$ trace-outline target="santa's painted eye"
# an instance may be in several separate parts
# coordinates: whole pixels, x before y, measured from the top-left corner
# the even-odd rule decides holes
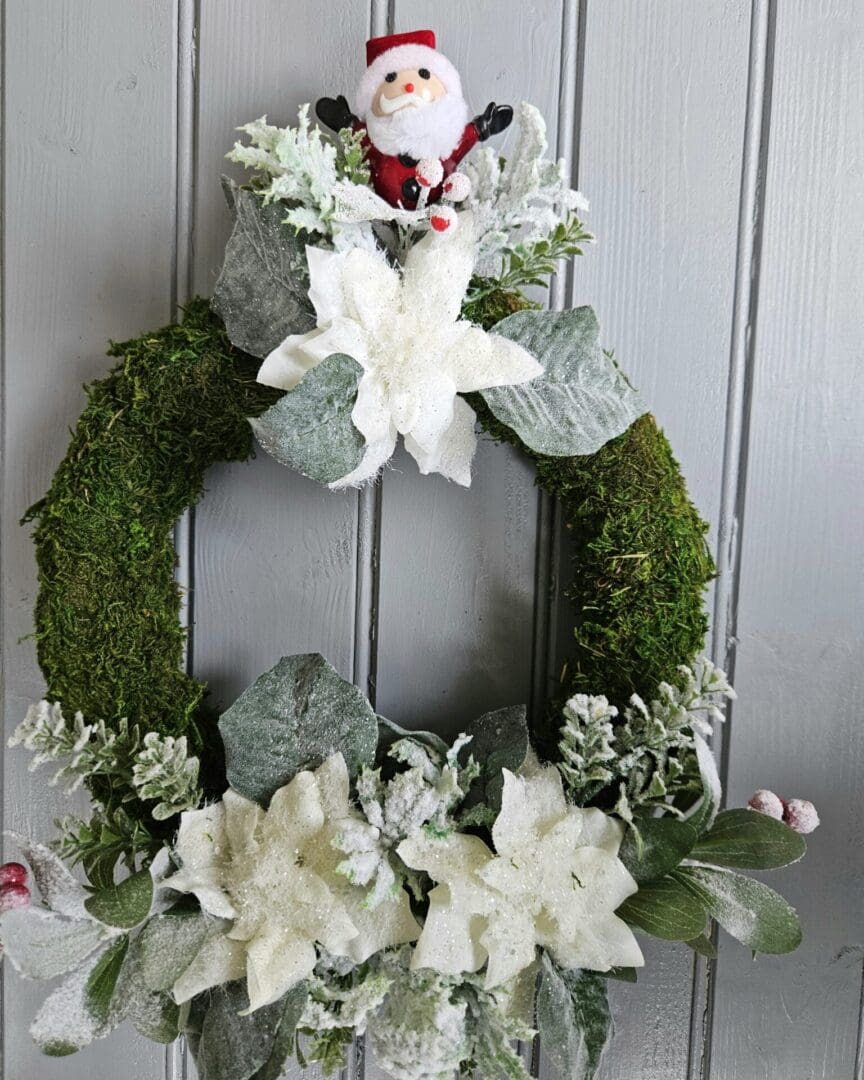
[[[391,83],[395,81],[397,77],[397,72],[390,72],[385,75],[385,82]]]
[[[422,79],[426,80],[430,79],[430,71],[425,68],[418,69],[418,74]]]

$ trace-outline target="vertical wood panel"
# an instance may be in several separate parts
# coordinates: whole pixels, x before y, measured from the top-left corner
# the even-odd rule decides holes
[[[322,651],[345,677],[352,677],[356,577],[357,493],[334,494],[292,472],[262,453],[253,463],[215,468],[207,478],[208,492],[196,515],[195,674],[211,683],[215,700],[226,706],[253,679],[283,655],[306,651]],[[193,270],[194,290],[208,296],[218,272],[231,223],[218,181],[239,125],[266,113],[273,123],[295,123],[298,106],[359,77],[362,49],[369,23],[367,3],[286,4],[280,0],[257,0],[254,5],[204,4],[201,11],[198,69],[199,114]]]
[[[592,205],[587,221],[597,237],[596,247],[575,264],[571,304],[591,303],[598,312],[604,345],[610,346],[669,436],[696,504],[707,519],[716,520],[720,495],[736,254],[736,239],[746,98],[750,9],[745,0],[723,0],[694,4],[679,0],[651,0],[645,3],[601,4],[588,0],[578,181]],[[650,1080],[676,1080],[687,1075],[693,965],[688,949],[645,939],[646,967],[636,987],[612,984],[610,989],[617,1032],[603,1069],[603,1078],[638,1076]],[[565,656],[568,635],[565,630],[560,645]]]
[[[175,40],[174,6],[139,0],[95,0],[85,5],[65,0],[46,5],[10,0],[5,4],[4,215],[4,488],[2,514],[4,607],[3,644],[5,731],[8,736],[23,716],[27,704],[45,691],[29,635],[36,589],[34,556],[28,533],[16,524],[24,509],[43,494],[68,442],[68,431],[83,405],[82,382],[102,376],[110,363],[103,354],[109,337],[121,340],[170,318],[173,252]],[[163,1050],[127,1032],[66,1059],[45,1059],[31,1043],[27,1026],[46,992],[44,986],[4,975],[4,1074],[11,1080],[119,1076],[151,1080],[160,1075]],[[53,817],[70,811],[69,801],[45,786],[45,772],[29,775],[23,751],[8,751],[4,763],[5,825],[43,839],[51,835]]]
[[[741,804],[757,786],[815,801],[823,822],[802,865],[769,877],[798,908],[805,932],[803,948],[787,958],[760,957],[754,965],[744,950],[722,935],[716,976],[711,1078],[855,1077],[861,985],[864,877],[861,854],[864,813],[860,796],[864,746],[861,731],[864,581],[857,552],[864,537],[862,403],[861,299],[864,282],[859,248],[864,228],[864,134],[860,120],[864,112],[864,15],[859,5],[850,1],[777,5],[772,104],[758,314],[756,327],[737,630],[736,703],[729,741],[729,803]]]
[[[413,460],[402,451],[383,479],[377,693],[379,710],[408,726],[430,726],[452,735],[464,721],[489,708],[530,700],[538,500],[531,468],[511,450],[483,440],[475,459],[471,489],[461,489],[437,477],[420,478]],[[439,47],[458,67],[473,112],[479,112],[489,101],[536,104],[547,119],[554,154],[560,57],[561,3],[473,3],[469,20],[456,4],[444,9],[428,0],[395,4],[395,31],[431,26],[437,30]],[[496,140],[505,156],[517,133],[512,129]]]

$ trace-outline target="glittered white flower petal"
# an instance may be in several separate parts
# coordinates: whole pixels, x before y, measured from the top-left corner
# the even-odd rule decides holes
[[[431,231],[410,250],[405,262],[403,288],[403,302],[421,324],[433,326],[451,323],[458,319],[462,303],[474,266],[474,242],[470,214],[460,216],[460,229],[452,235],[442,237]]]
[[[233,857],[243,854],[252,849],[257,848],[256,832],[262,821],[264,812],[257,804],[239,794],[232,789],[228,789],[223,796],[222,804],[225,810],[225,829],[227,841]]]
[[[559,771],[554,767],[546,767],[530,777],[517,776],[506,769],[502,770],[504,782],[501,810],[493,826],[493,840],[498,855],[505,855],[531,846],[549,828],[566,815],[568,809]]]
[[[418,831],[412,836],[402,841],[396,850],[399,856],[411,869],[424,869],[437,881],[449,881],[458,877],[467,876],[483,868],[494,856],[486,844],[479,838],[469,834],[453,833],[445,837],[433,837],[422,831]]]
[[[244,977],[246,973],[246,951],[243,943],[231,940],[221,933],[207,938],[192,962],[174,983],[172,994],[177,1004],[182,1004],[209,988]]]
[[[299,773],[286,785],[274,794],[264,820],[263,831],[266,838],[286,837],[297,845],[314,836],[323,826],[325,818],[315,776],[310,772],[304,771]]]
[[[477,441],[475,430],[476,413],[460,396],[454,399],[453,417],[450,426],[439,438],[432,450],[424,449],[411,434],[405,436],[405,446],[417,463],[420,472],[424,475],[436,472],[465,487],[470,486],[471,476],[471,464],[476,451]]]
[[[587,970],[606,971],[613,967],[644,967],[644,959],[637,941],[631,930],[623,920],[611,913],[598,915],[590,921],[582,924],[574,935],[565,940],[558,935],[550,938],[539,937],[539,942],[548,948],[559,965],[567,969],[581,968]]]
[[[479,970],[487,960],[487,953],[480,942],[487,925],[485,918],[469,910],[461,903],[454,901],[449,887],[443,884],[435,887],[429,894],[429,906],[423,930],[412,954],[411,967],[414,971],[421,968],[431,968],[445,975],[457,975],[463,972],[473,972]]]
[[[408,894],[402,888],[395,897],[386,898],[374,908],[366,905],[366,896],[363,891],[350,887],[339,895],[357,931],[357,936],[350,940],[344,953],[357,963],[362,963],[375,953],[385,948],[418,940],[420,928],[411,912]]]
[[[323,813],[327,819],[347,818],[349,813],[349,777],[346,763],[342,753],[336,753],[325,760],[315,773],[316,781]]]
[[[318,331],[304,337],[303,342],[299,343],[295,351],[300,363],[305,363],[307,371],[316,366],[334,354],[342,354],[350,356],[363,366],[368,362],[366,337],[361,327],[355,322],[345,317],[338,317]]]
[[[505,905],[499,911],[494,913],[480,940],[488,955],[488,964],[485,983],[486,989],[492,989],[512,979],[522,970],[532,964],[535,958],[535,932],[534,919],[528,914]]]
[[[443,365],[453,379],[457,390],[463,394],[491,387],[522,384],[543,373],[544,369],[534,356],[521,346],[498,335],[488,334],[479,327],[464,324],[464,330],[443,357]]]
[[[347,256],[320,247],[306,246],[306,256],[310,279],[309,296],[315,310],[318,324],[322,326],[347,313],[342,286],[342,277]]]
[[[345,313],[365,327],[374,335],[378,335],[384,323],[392,319],[394,310],[398,310],[400,302],[401,283],[398,271],[387,264],[383,258],[378,258],[363,250],[355,249],[346,256],[342,276],[342,287],[345,300]]]
[[[166,880],[165,885],[177,891],[196,894],[204,910],[219,917],[233,918],[236,910],[223,890],[225,864],[229,854],[225,821],[225,810],[221,802],[199,810],[182,813],[175,849],[182,865],[178,872]]]
[[[246,970],[249,1007],[240,1014],[245,1015],[259,1008],[277,1001],[289,990],[311,974],[317,961],[316,949],[311,942],[294,937],[275,933],[261,934],[247,946],[247,965]]]
[[[290,335],[265,358],[257,374],[257,381],[264,385],[286,390],[291,390],[298,384],[314,364],[308,354],[302,348],[321,334],[317,329],[304,334]]]

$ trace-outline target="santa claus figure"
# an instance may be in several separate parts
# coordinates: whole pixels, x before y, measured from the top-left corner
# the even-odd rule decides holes
[[[351,111],[345,97],[319,99],[316,105],[317,116],[327,126],[336,131],[348,128],[365,132],[363,141],[375,191],[392,206],[415,209],[423,185],[429,189],[428,202],[439,198],[443,185],[474,145],[505,129],[513,118],[513,107],[490,103],[482,114],[470,121],[458,71],[435,47],[435,33],[422,30],[370,39],[366,44],[367,68],[356,93],[357,116]]]

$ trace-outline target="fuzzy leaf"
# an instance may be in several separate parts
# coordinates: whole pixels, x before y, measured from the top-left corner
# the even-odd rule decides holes
[[[197,911],[169,912],[151,919],[143,929],[138,939],[142,980],[149,989],[155,991],[169,991],[174,984],[179,973],[185,970],[193,961],[210,933],[215,931],[214,921]]]
[[[631,925],[648,934],[666,940],[689,941],[703,932],[707,921],[705,904],[673,876],[668,876],[643,886],[617,909],[617,914]]]
[[[749,809],[734,809],[719,814],[709,832],[700,838],[690,854],[694,860],[728,868],[762,870],[778,868],[797,862],[806,853],[806,843],[802,837],[783,822]]]
[[[167,992],[151,990],[143,978],[143,961],[142,938],[140,934],[131,944],[120,971],[108,1021],[115,1025],[123,1021],[129,1021],[141,1035],[152,1041],[163,1043],[171,1043],[179,1033],[180,1009]]]
[[[146,919],[150,911],[153,897],[154,885],[150,870],[146,869],[133,874],[118,884],[110,886],[95,893],[85,901],[85,908],[92,917],[105,925],[121,929],[132,929]]]
[[[421,743],[443,759],[447,754],[450,746],[439,735],[428,731],[407,729],[381,715],[377,716],[379,727],[378,755],[381,759],[394,743],[405,738],[409,738]]]
[[[245,981],[226,983],[212,992],[209,1007],[203,1022],[196,1061],[200,1080],[270,1080],[271,1076],[280,1077],[283,1063],[276,1060],[284,1048],[285,1039],[278,1039],[284,1023],[290,1029],[292,1037],[307,997],[305,984],[295,988],[279,1001],[261,1008],[248,1015],[237,1015],[249,1005]]]
[[[694,738],[695,749],[703,790],[701,797],[690,811],[687,821],[700,835],[712,827],[722,800],[722,789],[716,762],[710,747],[701,735],[695,733]]]
[[[253,1075],[251,1080],[280,1080],[285,1074],[285,1065],[294,1053],[296,1030],[307,1001],[306,987],[301,985],[288,993],[279,1003],[283,1008],[282,1016],[267,1059]]]
[[[305,254],[305,237],[284,223],[287,209],[277,200],[265,206],[260,196],[225,179],[223,189],[235,216],[234,227],[226,248],[221,274],[216,283],[211,303],[213,308],[224,321],[229,338],[237,348],[263,359],[290,334],[307,332],[315,327],[315,321],[308,295],[309,280]]]
[[[101,963],[104,956],[114,946],[109,946],[90,958],[87,964],[75,971],[49,995],[40,1008],[30,1028],[31,1035],[41,1051],[48,1056],[66,1056],[109,1034],[118,1021],[103,1021],[92,1012],[88,1003],[88,987],[92,974]]]
[[[342,752],[352,777],[362,765],[373,764],[377,740],[377,717],[363,694],[339,675],[319,653],[284,657],[274,668],[258,678],[222,716],[219,725],[225,748],[228,781],[235,790],[262,805],[267,805],[275,791],[286,784],[297,772],[307,767],[315,767],[335,752]]]
[[[527,349],[544,367],[544,373],[527,383],[481,390],[481,394],[496,418],[514,430],[526,445],[537,452],[554,456],[592,455],[611,439],[621,434],[648,409],[598,343],[599,327],[594,311],[589,306],[561,312],[543,311],[521,311],[495,325],[494,333],[505,336]]]
[[[536,1007],[541,1044],[557,1080],[591,1080],[596,1074],[602,1054],[609,1040],[612,1024],[605,981],[595,973],[583,971],[562,971],[543,953]]]
[[[18,972],[25,977],[39,980],[50,979],[73,970],[106,939],[105,928],[89,920],[70,920],[34,906],[7,911],[0,918],[0,939],[5,949],[5,954]]]
[[[46,846],[17,833],[7,831],[6,835],[12,839],[28,862],[37,886],[44,902],[52,911],[74,918],[87,918],[84,904],[88,894],[82,884],[75,879],[61,859]]]
[[[732,936],[755,952],[770,954],[785,954],[797,948],[801,940],[801,928],[796,912],[780,895],[759,881],[731,872],[698,867],[689,867],[675,872],[674,877],[704,905],[710,915]]]
[[[129,939],[125,935],[118,939],[102,954],[90,973],[85,987],[84,994],[86,1008],[99,1024],[104,1024],[109,1018],[112,1000],[117,983],[129,946]]]
[[[354,426],[351,416],[362,367],[348,355],[334,354],[309,371],[295,388],[287,393],[259,417],[249,420],[261,447],[279,462],[320,483],[331,483],[354,471],[364,456],[365,440]]]
[[[471,756],[481,768],[481,773],[462,805],[465,810],[481,802],[486,804],[495,815],[500,810],[503,785],[502,768],[517,771],[524,763],[529,747],[529,741],[525,706],[511,706],[488,712],[466,725],[465,733],[473,737],[460,753],[460,760],[465,763]]]
[[[634,829],[628,829],[618,855],[638,884],[658,879],[677,867],[690,852],[697,840],[697,833],[690,825],[670,816],[656,818],[637,820],[638,838]]]

